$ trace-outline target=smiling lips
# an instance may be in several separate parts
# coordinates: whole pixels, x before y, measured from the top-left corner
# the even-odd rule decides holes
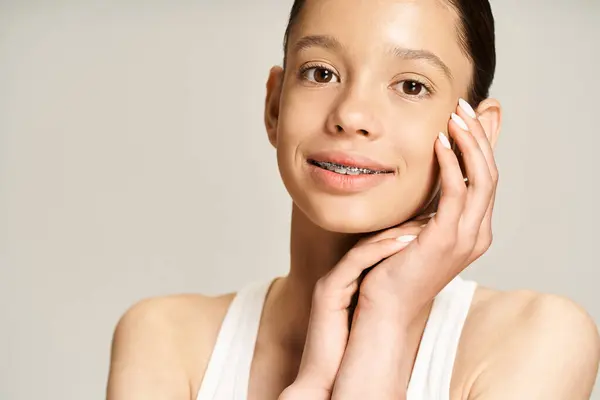
[[[309,163],[327,170],[340,174],[354,175],[365,174],[374,174],[389,173],[384,171],[379,171],[370,169],[351,166],[329,162],[324,162],[309,160]]]
[[[317,185],[326,191],[338,194],[347,194],[360,192],[378,185],[382,183],[389,178],[395,176],[395,169],[390,166],[384,165],[367,158],[338,152],[320,152],[322,153],[312,154],[307,158],[307,163],[311,176]]]
[[[362,156],[355,156],[340,152],[321,152],[313,154],[308,157],[308,162],[334,164],[343,167],[361,169],[382,173],[394,173],[394,167],[384,165]]]

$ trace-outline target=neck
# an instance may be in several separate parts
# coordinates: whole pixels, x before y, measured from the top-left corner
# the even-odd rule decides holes
[[[286,277],[278,280],[273,286],[266,307],[272,309],[273,321],[277,321],[276,336],[281,345],[288,350],[301,352],[305,342],[314,288],[317,281],[331,270],[357,241],[361,235],[355,234],[344,234],[327,231],[316,225],[294,204],[292,209],[290,253],[290,271]]]
[[[307,218],[305,214],[294,205],[292,213],[290,255],[291,259],[290,271],[287,279],[293,287],[302,293],[303,297],[312,295],[312,291],[317,281],[332,269],[357,241],[361,235],[344,234],[327,231],[319,227]]]
[[[292,212],[291,235],[291,264],[289,274],[285,277],[276,280],[271,289],[265,305],[267,332],[263,339],[272,345],[276,345],[282,352],[295,361],[290,373],[295,377],[306,339],[307,330],[310,317],[313,290],[318,280],[330,271],[357,241],[361,235],[353,235],[336,233],[323,230],[307,218],[304,213],[294,205]],[[410,351],[408,362],[414,362],[419,341],[428,317],[432,302],[428,303],[409,328],[409,342]]]

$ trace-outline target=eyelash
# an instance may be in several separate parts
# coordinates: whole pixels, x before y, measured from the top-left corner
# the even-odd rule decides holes
[[[339,79],[339,76],[330,68],[322,64],[307,64],[301,68],[298,74],[299,79],[304,81],[308,81],[304,74],[308,71],[312,69],[321,69],[326,70],[330,72]],[[323,83],[321,83],[309,81],[311,84],[320,85],[326,85]]]
[[[400,92],[402,95],[407,96],[411,98],[416,98],[420,99],[430,97],[433,93],[434,95],[434,89],[427,83],[421,80],[412,78],[414,79],[406,79],[399,81],[393,85],[395,86],[405,82],[413,82],[422,85],[422,87],[426,90],[426,94],[412,95],[406,94],[402,92]]]
[[[323,69],[328,71],[337,77],[338,81],[340,79],[338,75],[330,68],[322,64],[315,63],[311,64],[308,64],[304,66],[299,70],[298,74],[298,78],[303,81],[307,81],[314,85],[323,86],[328,83],[324,83],[314,82],[309,80],[304,76],[306,72],[312,69]],[[431,85],[421,79],[412,79],[406,79],[396,82],[393,86],[399,85],[400,83],[409,82],[413,82],[422,85],[425,89],[427,93],[422,95],[412,95],[406,94],[401,92],[402,95],[407,96],[413,98],[425,98],[430,96],[435,92]]]

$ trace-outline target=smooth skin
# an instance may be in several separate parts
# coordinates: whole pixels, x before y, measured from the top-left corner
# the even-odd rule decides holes
[[[275,67],[269,73],[264,121],[270,142],[275,146],[281,177],[293,200],[290,274],[275,280],[267,294],[250,375],[248,399],[365,399],[403,399],[423,331],[435,296],[448,282],[489,249],[492,242],[492,216],[498,173],[492,150],[500,134],[501,110],[499,102],[490,98],[475,107],[476,119],[458,99],[467,97],[472,67],[453,34],[457,22],[456,13],[441,0],[309,0],[290,36],[286,69]],[[450,399],[484,400],[512,399],[577,400],[588,399],[596,377],[600,355],[600,340],[595,323],[581,307],[564,297],[527,291],[504,292],[478,286],[461,336],[451,382]],[[195,399],[223,319],[234,293],[221,296],[183,295],[145,300],[133,306],[120,320],[114,335],[108,390],[108,400]],[[313,151],[342,150],[394,166],[395,176],[379,186],[351,196],[334,195],[316,186],[306,173],[306,159]],[[347,307],[361,271],[384,259],[364,279],[351,333],[347,329]],[[436,216],[416,220],[412,217],[430,214],[425,205],[440,178],[442,194]],[[463,156],[464,171],[469,180],[466,186],[456,154],[444,146],[440,131],[455,142]],[[390,52],[391,48],[427,50],[428,57],[414,57],[414,52]],[[454,112],[467,125],[465,131],[449,116]],[[408,235],[417,236],[412,242],[395,240]]]

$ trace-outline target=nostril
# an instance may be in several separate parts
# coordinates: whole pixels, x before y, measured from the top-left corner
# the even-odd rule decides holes
[[[369,134],[368,133],[366,130],[362,129],[361,128],[358,132],[365,136]]]
[[[338,133],[343,132],[343,128],[339,125],[336,125],[336,130]]]

